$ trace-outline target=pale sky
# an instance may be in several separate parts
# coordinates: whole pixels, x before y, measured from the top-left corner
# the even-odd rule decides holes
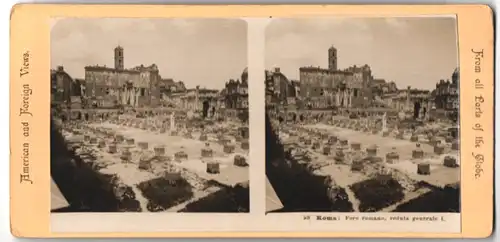
[[[370,65],[374,78],[379,78],[395,82],[400,89],[405,88],[409,85],[413,88],[427,89],[432,90],[440,79],[450,79],[453,72],[458,65],[458,58],[456,30],[456,17],[408,17],[386,18],[329,18],[275,19],[269,24],[266,30],[266,68],[280,67],[281,71],[290,79],[299,80],[299,67],[306,66],[320,66],[328,69],[328,48],[333,45],[337,48],[338,68],[343,69],[353,65]]]
[[[187,88],[195,88],[197,84],[201,87],[221,89],[229,79],[239,79],[243,70],[247,65],[247,23],[243,20],[217,19],[134,19],[128,18],[102,19],[82,19],[73,18],[58,20],[53,26],[51,36],[51,68],[55,68],[59,65],[63,65],[66,71],[74,78],[84,78],[84,67],[88,65],[104,65],[114,67],[114,49],[118,44],[124,48],[124,64],[126,69],[142,64],[148,66],[154,63],[158,66],[162,78],[172,78],[176,81],[183,81]]]

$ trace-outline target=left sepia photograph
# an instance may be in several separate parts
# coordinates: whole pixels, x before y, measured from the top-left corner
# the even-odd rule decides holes
[[[50,138],[51,186],[51,212],[192,212],[249,213],[249,129],[247,51],[247,22],[239,19],[196,19],[78,18],[54,18],[51,33],[51,128]]]

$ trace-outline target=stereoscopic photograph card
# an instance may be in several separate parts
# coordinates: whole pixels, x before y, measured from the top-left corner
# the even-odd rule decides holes
[[[21,4],[13,7],[11,17],[11,228],[14,235],[20,237],[422,237],[433,238],[486,237],[491,234],[493,221],[493,26],[491,8],[480,5],[465,5],[321,6],[206,6]]]

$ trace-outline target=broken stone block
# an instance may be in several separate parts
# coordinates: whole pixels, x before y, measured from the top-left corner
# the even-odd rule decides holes
[[[378,134],[379,131],[375,129],[373,129],[372,132],[372,134]]]
[[[126,140],[127,145],[134,145],[135,144],[135,140],[132,138]]]
[[[345,164],[345,158],[342,156],[343,157],[339,156],[336,155],[334,158],[335,164]]]
[[[386,162],[390,164],[392,164],[399,160],[399,154],[397,152],[393,151],[394,152],[390,152],[386,154]]]
[[[209,143],[206,143],[206,147],[201,150],[201,156],[204,157],[212,157],[213,155],[213,150],[209,147]]]
[[[321,146],[319,142],[314,142],[312,148],[312,149],[316,150],[320,148],[320,146]]]
[[[390,135],[390,131],[384,131],[382,134],[383,137],[388,137]]]
[[[123,142],[124,141],[124,137],[121,135],[115,135],[115,140],[114,141],[119,144]]]
[[[221,139],[220,142],[220,144],[224,146],[227,145],[231,144],[231,141],[228,139]]]
[[[241,148],[244,150],[248,150],[249,148],[249,142],[247,141],[243,141],[241,144]]]
[[[373,157],[377,155],[377,153],[378,147],[374,145],[371,146],[366,149],[367,154],[369,157]]]
[[[452,142],[452,144],[451,149],[454,150],[459,150],[460,145],[458,141],[456,140]]]
[[[199,138],[200,141],[207,141],[208,139],[207,135],[205,134],[201,134]]]
[[[396,139],[404,139],[405,137],[404,136],[404,132],[400,131],[396,134]]]
[[[138,147],[143,150],[147,150],[149,147],[148,142],[138,142]]]
[[[456,158],[455,158],[451,156],[446,156],[444,159],[443,165],[447,167],[454,168],[458,166]]]
[[[90,135],[84,135],[84,140],[83,138],[84,142],[89,142],[91,138]]]
[[[347,139],[340,139],[339,145],[340,144],[342,146],[347,146],[349,142],[348,141]]]
[[[163,176],[165,180],[166,180],[169,185],[173,185],[173,186],[177,185],[178,182],[182,180],[182,176],[180,172],[168,171],[169,172],[165,172]]]
[[[232,145],[224,145],[223,151],[226,153],[233,153],[235,149],[236,148]]]
[[[91,143],[89,144],[97,144],[98,142],[96,137],[91,137],[89,142]]]
[[[351,171],[362,171],[364,167],[363,160],[357,159],[355,161],[354,159],[351,165]]]
[[[361,149],[361,143],[351,143],[351,149],[355,151],[360,151]]]
[[[170,134],[172,136],[178,136],[178,132],[176,131],[171,131]]]
[[[437,144],[439,145],[435,145],[434,148],[434,153],[438,155],[440,155],[444,153],[444,149],[445,147],[441,145]]]
[[[304,142],[305,145],[311,145],[312,144],[312,140],[310,139],[305,139]]]
[[[108,153],[115,154],[113,153],[117,153],[117,149],[116,145],[109,145],[108,148]]]
[[[151,164],[151,160],[147,159],[141,159],[139,162],[138,168],[142,170],[150,170],[152,168]]]
[[[183,151],[178,151],[180,152],[176,152],[174,156],[177,161],[181,161],[186,160],[188,159],[188,155],[187,153]]]
[[[153,148],[155,149],[154,150],[155,156],[156,156],[160,157],[165,155],[166,154],[165,147],[163,146],[157,146]]]
[[[416,150],[415,148],[412,152],[412,158],[415,159],[422,159],[424,156],[424,151],[422,149],[418,148]]]
[[[248,163],[247,163],[245,158],[243,156],[239,155],[235,155],[234,160],[234,164],[235,166],[244,167],[248,166]]]
[[[418,142],[419,138],[418,140],[418,135],[414,134],[413,133],[410,139],[411,142]]]
[[[328,144],[331,145],[335,145],[337,142],[338,138],[335,136],[330,136],[328,140]]]
[[[122,162],[130,162],[132,157],[132,153],[128,150],[123,150],[121,155],[120,156],[120,160],[121,158]]]
[[[430,175],[430,164],[418,164],[417,167],[417,174],[422,175]]]
[[[331,148],[327,146],[324,146],[323,149],[323,155],[330,155],[331,151]]]
[[[445,138],[445,142],[448,143],[452,143],[455,139],[451,136],[446,136]]]
[[[212,174],[216,174],[220,173],[220,164],[217,162],[207,162],[206,165],[207,169],[206,170],[207,173]]]
[[[162,134],[166,133],[166,129],[165,128],[161,128],[160,127],[159,132]]]
[[[104,140],[100,140],[98,143],[98,148],[102,148],[106,147],[106,142]]]

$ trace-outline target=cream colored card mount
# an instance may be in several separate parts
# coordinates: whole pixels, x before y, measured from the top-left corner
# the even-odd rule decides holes
[[[11,231],[17,237],[320,237],[479,238],[491,235],[493,220],[493,32],[492,9],[483,5],[316,5],[209,6],[20,4],[13,7],[11,15],[11,105]]]

